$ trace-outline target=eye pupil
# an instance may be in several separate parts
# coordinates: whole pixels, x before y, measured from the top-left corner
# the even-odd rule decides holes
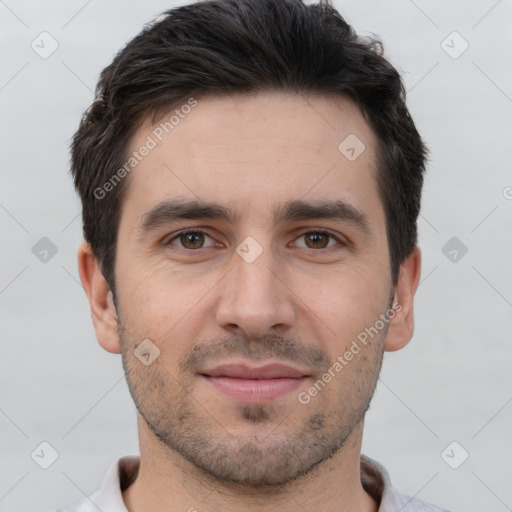
[[[317,247],[323,248],[327,246],[328,242],[328,236],[322,233],[311,233],[306,236],[307,243],[312,242],[314,248],[319,248]]]
[[[204,235],[200,233],[185,233],[180,236],[180,240],[184,247],[191,248],[196,248],[201,247],[204,241]]]

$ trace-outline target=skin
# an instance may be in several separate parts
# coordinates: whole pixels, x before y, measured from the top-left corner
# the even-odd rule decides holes
[[[80,276],[90,304],[97,337],[104,350],[122,355],[130,390],[137,406],[141,461],[138,478],[122,495],[129,512],[155,511],[275,510],[376,511],[378,506],[360,484],[360,456],[364,415],[373,394],[385,350],[397,350],[406,345],[413,335],[413,298],[419,282],[421,258],[417,247],[401,266],[397,284],[392,283],[384,214],[375,179],[375,136],[355,104],[347,98],[261,93],[255,96],[201,97],[193,111],[132,170],[120,220],[115,271],[117,309],[89,245],[83,242],[78,252]],[[300,388],[264,404],[243,403],[212,388],[196,371],[228,360],[247,361],[254,365],[277,360],[309,371]],[[342,200],[365,212],[370,230],[367,234],[348,220],[311,218],[274,223],[272,209],[290,200]],[[220,219],[183,219],[146,231],[139,229],[146,213],[161,202],[174,199],[218,202],[238,213],[236,223]],[[390,308],[393,299],[401,307],[370,342],[305,405],[296,396],[312,386],[361,333]],[[337,148],[349,134],[356,134],[366,148],[356,160],[350,162]],[[133,351],[146,338],[161,350],[158,358],[147,367],[136,358]],[[248,235],[255,239],[263,252],[249,264],[235,250]],[[157,125],[145,120],[131,141],[131,151],[139,148]],[[175,235],[188,228],[200,228],[206,236],[192,239]],[[320,229],[329,231],[335,238],[314,234]]]

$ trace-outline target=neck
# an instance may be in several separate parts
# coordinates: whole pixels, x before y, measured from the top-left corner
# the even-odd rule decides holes
[[[165,447],[155,438],[139,415],[138,419],[140,448],[140,468],[135,482],[123,492],[123,499],[129,512],[141,512],[149,510],[153,512],[214,512],[220,510],[231,512],[243,510],[249,512],[265,510],[269,511],[294,512],[298,509],[346,512],[357,510],[363,512],[377,512],[379,506],[362,487],[360,475],[360,454],[362,438],[363,421],[354,429],[343,447],[331,458],[319,464],[306,475],[282,486],[259,488],[241,484],[221,482],[186,460],[175,452]]]

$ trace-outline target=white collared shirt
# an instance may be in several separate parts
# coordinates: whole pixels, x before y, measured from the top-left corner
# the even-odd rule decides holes
[[[122,497],[122,491],[134,481],[138,472],[140,460],[139,456],[133,455],[120,458],[114,461],[109,468],[99,489],[89,497],[85,498],[71,506],[61,509],[55,512],[128,512]],[[361,455],[361,482],[366,491],[380,503],[378,512],[449,512],[445,510],[418,499],[402,495],[392,488],[389,476],[385,468],[380,464],[365,455]]]

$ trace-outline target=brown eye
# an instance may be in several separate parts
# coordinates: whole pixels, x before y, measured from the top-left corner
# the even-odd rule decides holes
[[[313,249],[323,249],[331,247],[337,243],[340,245],[344,245],[339,239],[332,234],[328,232],[320,231],[311,231],[302,234],[297,240],[304,239],[304,244],[298,244],[299,247]]]
[[[191,233],[180,234],[180,241],[185,248],[191,249],[195,249],[199,248],[203,245],[204,241],[204,234],[200,233],[193,232]]]
[[[164,245],[171,246],[177,245],[180,248],[185,249],[194,250],[200,249],[211,246],[215,244],[215,242],[212,238],[201,231],[196,230],[192,231],[184,231],[178,234],[167,242]],[[210,242],[206,243],[209,238]]]
[[[306,245],[311,248],[323,248],[327,247],[329,240],[329,236],[324,233],[309,233],[305,235]]]

